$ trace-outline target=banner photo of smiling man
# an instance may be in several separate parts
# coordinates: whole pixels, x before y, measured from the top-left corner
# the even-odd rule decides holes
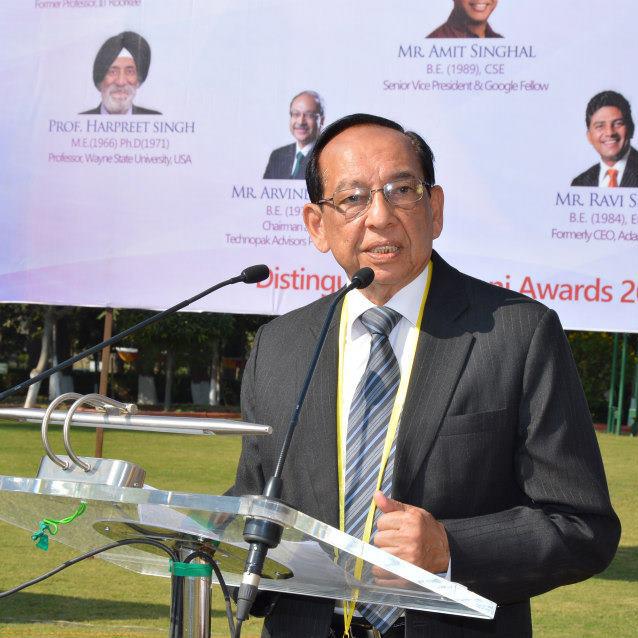
[[[624,96],[615,91],[608,90],[597,94],[589,101],[586,110],[587,139],[600,157],[600,161],[573,179],[571,186],[612,188],[621,187],[638,187],[638,151],[630,145],[634,130],[634,123],[629,102]]]
[[[325,116],[325,106],[322,98],[316,91],[305,90],[292,98],[289,109],[289,128],[295,142],[273,150],[269,158],[263,177],[265,179],[290,179],[303,180],[310,153],[323,125]]]
[[[147,79],[151,58],[150,44],[140,35],[131,31],[125,31],[106,40],[96,55],[93,67],[93,81],[101,96],[101,102],[96,108],[85,111],[79,114],[124,115],[161,115],[159,111],[138,106],[134,102],[138,88]]]

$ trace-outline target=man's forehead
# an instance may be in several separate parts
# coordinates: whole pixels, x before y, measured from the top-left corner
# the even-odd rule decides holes
[[[312,109],[318,104],[315,97],[305,93],[296,97],[293,101],[291,106],[293,107],[302,103],[312,105]]]
[[[592,114],[591,121],[592,124],[596,122],[619,119],[623,119],[624,117],[621,110],[615,106],[606,106],[600,108]]]

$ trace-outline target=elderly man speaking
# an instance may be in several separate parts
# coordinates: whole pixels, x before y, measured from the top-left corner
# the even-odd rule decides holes
[[[523,638],[531,636],[530,597],[603,571],[615,554],[621,525],[612,508],[590,415],[568,344],[555,311],[513,291],[485,283],[456,270],[431,248],[443,229],[443,189],[435,183],[432,151],[421,137],[384,118],[359,113],[338,120],[324,130],[314,146],[305,177],[311,202],[304,207],[304,220],[316,249],[332,255],[349,277],[366,265],[376,272],[371,286],[350,292],[336,312],[296,429],[283,477],[283,502],[433,573],[441,573],[499,604],[494,621],[480,620],[357,603],[350,630],[354,636],[465,638]],[[273,426],[273,437],[245,437],[233,494],[261,494],[266,479],[272,475],[284,433],[332,297],[328,296],[274,320],[259,330],[243,379],[242,404],[244,419]],[[323,638],[344,635],[344,617],[335,601],[283,595],[273,603],[263,633],[272,638]],[[371,535],[364,522],[376,509],[376,520]]]
[[[139,86],[145,81],[149,71],[151,56],[150,47],[147,41],[139,34],[129,31],[125,31],[106,40],[98,52],[96,56],[93,68],[93,80],[96,87],[101,92],[101,104],[94,109],[82,112],[81,114],[124,115],[160,115],[159,111],[141,107],[133,104]]]

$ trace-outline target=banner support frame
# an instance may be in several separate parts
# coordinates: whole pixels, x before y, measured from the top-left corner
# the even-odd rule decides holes
[[[101,355],[101,366],[98,393],[106,397],[110,370],[110,363],[111,347],[108,345],[102,349]],[[105,310],[103,340],[107,340],[112,337],[113,321],[113,309],[108,307]],[[101,458],[103,452],[104,428],[96,428],[95,451],[94,457]]]

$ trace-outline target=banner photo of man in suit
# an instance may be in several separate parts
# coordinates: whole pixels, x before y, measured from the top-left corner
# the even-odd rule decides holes
[[[624,187],[638,187],[638,152],[630,144],[635,128],[630,105],[627,99],[618,92],[608,90],[597,94],[589,101],[586,111],[587,138],[600,157],[600,161],[576,177],[572,182],[571,186],[603,187],[607,188]]]
[[[148,74],[151,60],[151,53],[149,44],[142,36],[131,31],[125,31],[106,40],[96,55],[93,68],[93,81],[101,96],[101,102],[98,107],[79,113],[86,115],[91,114],[114,115],[160,115],[159,111],[138,106],[133,103],[138,89],[145,80]]]
[[[291,99],[290,108],[290,132],[295,139],[294,143],[275,149],[270,155],[263,179],[304,179],[309,155],[324,123],[325,115],[325,107],[323,99],[317,92],[308,90],[300,93]]]

